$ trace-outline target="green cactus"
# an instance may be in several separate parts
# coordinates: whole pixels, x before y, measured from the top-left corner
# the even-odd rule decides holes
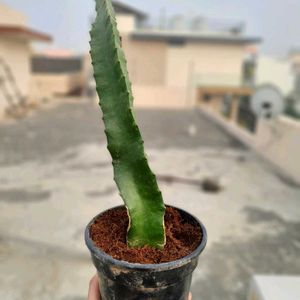
[[[111,0],[96,0],[96,6],[97,16],[91,31],[91,54],[98,95],[99,95],[107,139],[108,149],[113,159],[114,178],[128,211],[130,221],[127,236],[127,243],[129,247],[138,247],[149,246],[155,248],[163,248],[165,244],[164,216],[165,208],[161,193],[158,187],[155,175],[151,171],[145,156],[143,141],[132,111],[133,105],[133,97],[127,69],[126,59],[122,49],[114,11]]]

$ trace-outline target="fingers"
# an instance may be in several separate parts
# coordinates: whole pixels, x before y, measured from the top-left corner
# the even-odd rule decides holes
[[[86,300],[100,300],[100,295],[98,279],[97,275],[95,275],[90,281],[89,286],[88,299]]]
[[[189,296],[188,300],[192,300],[192,293],[190,293]]]

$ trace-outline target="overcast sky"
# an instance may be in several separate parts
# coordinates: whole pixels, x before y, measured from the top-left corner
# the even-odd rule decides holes
[[[261,52],[269,54],[283,56],[287,53],[290,48],[296,47],[300,47],[300,0],[124,0],[124,2],[140,9],[154,16],[158,16],[162,8],[166,8],[168,15],[180,13],[189,16],[197,14],[213,18],[218,18],[231,21],[244,21],[247,25],[247,34],[262,37],[264,41],[261,47]],[[84,51],[88,49],[88,39],[89,21],[93,13],[94,5],[94,0],[9,0],[1,1],[26,13],[29,18],[29,22],[31,27],[50,33],[54,36],[54,47],[71,48],[77,51]]]

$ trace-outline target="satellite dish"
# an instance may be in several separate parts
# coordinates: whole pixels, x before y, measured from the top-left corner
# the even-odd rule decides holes
[[[257,88],[251,99],[251,110],[257,117],[262,118],[270,119],[274,118],[278,116],[283,112],[284,108],[284,99],[281,92],[277,87],[270,84],[266,84]]]

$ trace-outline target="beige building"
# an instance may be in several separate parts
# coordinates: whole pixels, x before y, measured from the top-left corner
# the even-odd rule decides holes
[[[212,30],[202,22],[196,22],[199,18],[194,20],[192,27],[183,26],[181,20],[174,18],[170,26],[160,29],[147,25],[148,18],[146,14],[122,3],[113,1],[117,16],[118,27],[121,34],[123,47],[127,57],[129,73],[133,86],[136,104],[141,106],[178,107],[192,106],[198,101],[203,101],[202,96],[219,96],[221,90],[224,97],[224,92],[241,94],[242,81],[242,65],[245,55],[245,46],[259,42],[258,38],[247,37],[237,30],[218,31]]]
[[[32,95],[35,95],[41,99],[49,99],[55,96],[59,96],[78,95],[82,93],[87,80],[87,75],[83,72],[86,70],[85,63],[85,57],[78,55],[71,51],[63,49],[54,49],[50,50],[46,50],[42,52],[34,54],[32,58],[32,72],[31,91]]]
[[[30,72],[31,44],[32,41],[43,41],[47,42],[51,41],[51,36],[38,32],[27,27],[27,18],[22,14],[10,8],[3,4],[0,4],[0,116],[3,115],[8,108],[13,105],[18,105],[21,99],[25,99],[29,96],[30,80]]]

